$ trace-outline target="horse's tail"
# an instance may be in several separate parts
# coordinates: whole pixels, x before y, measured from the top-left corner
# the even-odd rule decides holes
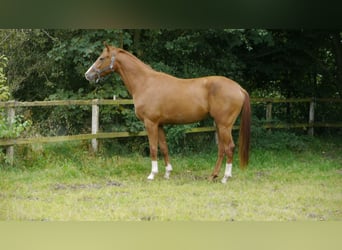
[[[239,152],[240,166],[242,169],[247,167],[249,159],[250,139],[251,116],[251,112],[250,99],[249,94],[244,90],[242,90],[245,96],[245,98],[242,109],[241,117],[241,121],[239,135]]]

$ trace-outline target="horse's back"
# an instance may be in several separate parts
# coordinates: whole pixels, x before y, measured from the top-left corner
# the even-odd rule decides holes
[[[146,88],[135,99],[135,105],[137,116],[142,120],[146,118],[157,121],[162,124],[169,123],[190,123],[198,121],[209,115],[214,117],[226,113],[232,113],[231,109],[240,111],[244,100],[240,85],[228,78],[221,76],[211,76],[189,79],[176,78],[176,77],[162,73],[156,72],[146,85]]]

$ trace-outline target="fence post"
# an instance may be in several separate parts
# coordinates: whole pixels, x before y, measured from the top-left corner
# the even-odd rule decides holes
[[[272,120],[272,102],[268,102],[266,105],[266,123],[270,123]],[[271,131],[271,128],[267,129],[270,131]]]
[[[268,102],[266,108],[266,121],[271,121],[272,119],[272,102]]]
[[[12,129],[15,119],[15,108],[13,107],[9,107],[7,110],[7,121],[10,129]],[[14,158],[14,146],[12,145],[13,146],[8,146],[6,149],[6,155],[7,159],[11,166],[12,164],[13,166]],[[11,103],[15,103],[14,99],[8,102]]]
[[[99,126],[99,112],[98,99],[94,99],[93,101],[92,99],[92,131],[91,129],[92,134],[97,134]],[[95,138],[91,140],[92,150],[95,154],[97,152],[98,148],[98,142],[96,138]]]
[[[218,138],[218,134],[216,124],[214,120],[213,125],[215,128],[214,138],[215,140],[216,145],[218,145],[219,141]]]
[[[308,134],[311,136],[315,135],[314,134],[314,114],[315,100],[313,97],[311,101],[310,100],[309,115],[309,127]]]

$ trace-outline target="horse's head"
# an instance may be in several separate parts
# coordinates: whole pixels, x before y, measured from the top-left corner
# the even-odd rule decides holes
[[[109,74],[114,71],[115,57],[115,49],[105,43],[104,42],[105,47],[103,51],[96,61],[93,64],[87,71],[85,74],[85,78],[89,81],[94,81],[98,82],[101,78]]]

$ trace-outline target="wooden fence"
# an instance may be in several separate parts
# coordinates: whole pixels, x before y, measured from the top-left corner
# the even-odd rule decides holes
[[[77,105],[92,105],[92,117],[91,134],[84,134],[64,136],[41,137],[23,138],[0,139],[0,146],[5,146],[6,148],[8,160],[13,163],[14,151],[13,145],[54,142],[81,140],[91,140],[92,149],[95,153],[98,149],[98,143],[97,139],[126,137],[137,136],[147,136],[146,131],[141,131],[137,133],[121,132],[99,132],[99,106],[104,105],[132,105],[134,101],[130,99],[112,100],[95,99],[93,100],[69,100],[47,101],[21,102],[14,101],[0,102],[0,108],[6,108],[9,124],[14,123],[15,113],[15,108],[20,107],[64,106]],[[315,106],[317,102],[335,102],[342,103],[342,99],[317,99],[313,98],[291,99],[263,98],[255,98],[251,100],[251,104],[259,104],[266,105],[266,113],[265,115],[266,121],[263,127],[268,129],[277,128],[308,128],[308,133],[313,136],[314,132],[314,127],[333,127],[338,128],[342,127],[342,122],[333,123],[315,122]],[[274,103],[309,103],[308,118],[308,122],[304,123],[287,123],[273,124],[268,121],[272,121],[272,109]],[[215,131],[215,126],[209,127],[200,127],[189,129],[186,133],[211,132]],[[235,125],[233,129],[238,129]]]

